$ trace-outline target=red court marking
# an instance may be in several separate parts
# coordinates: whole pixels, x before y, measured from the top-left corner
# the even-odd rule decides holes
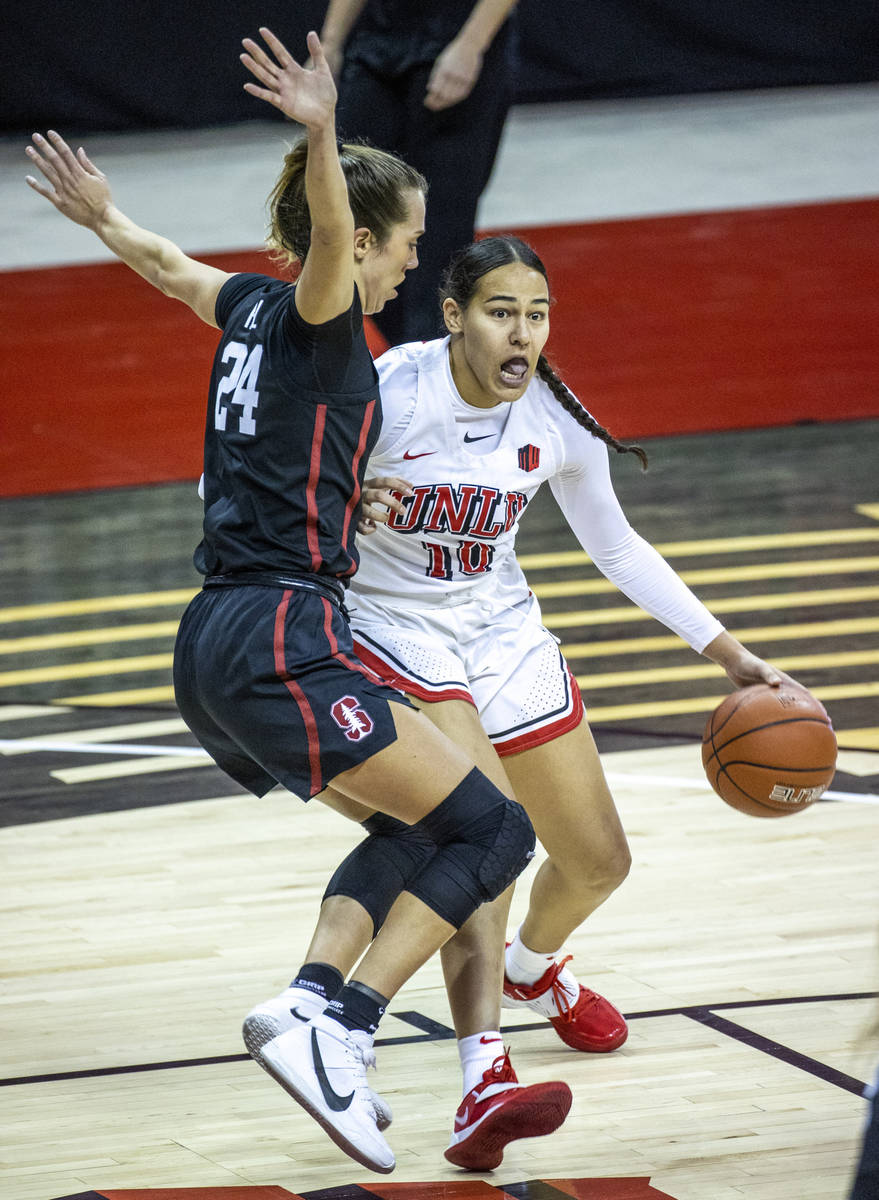
[[[272,1186],[239,1186],[204,1188],[142,1189],[104,1191],[99,1193],[106,1200],[301,1200],[298,1194],[274,1185]]]
[[[505,1200],[509,1200],[509,1195],[501,1185],[495,1186],[480,1180],[463,1179],[440,1182],[376,1183],[371,1181],[355,1187],[380,1200]],[[301,1196],[278,1186],[233,1186],[234,1187],[114,1190],[94,1193],[108,1200],[302,1200]],[[573,1179],[538,1181],[576,1200],[675,1200],[671,1195],[652,1188],[647,1177],[599,1180]],[[310,1191],[312,1197],[322,1193]]]
[[[361,1185],[382,1200],[504,1200],[505,1194],[502,1189],[480,1180],[463,1179],[442,1182],[378,1183],[369,1182]]]
[[[649,1177],[629,1177],[601,1180],[572,1179],[564,1180],[546,1180],[553,1187],[577,1200],[675,1200],[670,1194],[659,1191],[652,1186]]]
[[[543,256],[558,303],[552,310],[549,358],[598,420],[622,438],[879,416],[879,199],[865,200],[517,229]],[[218,334],[118,263],[0,273],[0,368],[4,376],[0,445],[0,495],[31,494],[199,478],[209,367]],[[222,269],[274,272],[269,258],[255,251],[203,256]],[[370,347],[379,351],[382,341],[368,322]]]

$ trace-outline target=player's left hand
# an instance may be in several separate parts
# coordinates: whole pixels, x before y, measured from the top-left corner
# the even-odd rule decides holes
[[[760,683],[765,683],[771,686],[779,686],[784,683],[800,686],[792,677],[753,654],[728,631],[724,631],[705,647],[702,653],[724,669],[736,689]]]
[[[405,515],[406,508],[399,497],[403,495],[410,496],[414,494],[411,484],[398,477],[375,477],[365,481],[362,496],[362,512],[357,526],[359,534],[369,534],[375,532],[377,524],[387,524],[391,510],[400,515]]]
[[[47,199],[64,215],[76,223],[94,229],[107,209],[113,202],[106,176],[89,160],[82,146],[74,153],[62,137],[55,130],[49,130],[46,138],[36,132],[25,151],[31,161],[42,173],[51,186],[47,187],[32,176],[26,176],[26,182],[35,191]]]
[[[307,36],[307,45],[312,65],[310,69],[299,65],[280,40],[267,27],[261,27],[259,31],[272,55],[249,37],[242,40],[246,52],[240,55],[240,60],[262,86],[252,82],[244,83],[245,90],[279,109],[288,117],[308,127],[318,128],[334,121],[337,95],[332,73],[324,55],[318,35],[312,30]]]
[[[432,111],[440,111],[461,102],[472,90],[482,69],[483,54],[465,41],[456,39],[445,47],[435,61],[428,82],[424,105]]]

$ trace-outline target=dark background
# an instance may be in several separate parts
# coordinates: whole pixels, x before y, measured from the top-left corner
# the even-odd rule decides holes
[[[300,56],[307,30],[320,27],[326,0],[259,0],[258,4],[236,0],[144,0],[120,4],[118,0],[56,1],[6,0],[0,44],[0,130],[14,133],[61,124],[70,132],[226,124],[267,116],[243,90],[244,73],[238,61],[241,37],[267,24]],[[518,102],[649,95],[879,80],[879,3],[869,0],[519,0],[520,61],[516,93]],[[439,3],[443,0],[412,0],[416,3]]]

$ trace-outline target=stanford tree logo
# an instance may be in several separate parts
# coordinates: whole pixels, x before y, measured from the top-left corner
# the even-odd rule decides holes
[[[349,695],[341,698],[334,703],[330,710],[333,720],[343,731],[347,740],[358,741],[367,736],[373,731],[374,722],[367,712],[360,706],[360,702],[355,698]]]

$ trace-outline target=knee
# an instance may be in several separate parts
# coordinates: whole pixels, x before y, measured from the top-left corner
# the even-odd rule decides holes
[[[374,934],[381,928],[392,905],[401,892],[428,864],[436,851],[436,845],[416,826],[410,826],[382,814],[376,814],[362,824],[369,835],[352,850],[333,875],[324,894],[324,900],[332,896],[343,895],[357,900],[372,918]]]
[[[497,899],[518,876],[534,855],[535,835],[530,820],[522,806],[506,797],[475,768],[444,801],[417,824],[437,843],[438,851],[427,870],[408,888],[458,929],[481,903]]]
[[[490,901],[497,898],[512,884],[534,855],[536,839],[530,820],[523,807],[515,801],[504,798],[469,830],[478,853],[482,855],[477,869],[483,898]]]
[[[609,891],[613,891],[623,883],[629,874],[632,866],[632,856],[627,842],[623,839],[620,844],[615,846],[612,852],[608,857],[605,867],[605,877],[609,887]]]
[[[580,852],[572,854],[569,850],[557,856],[550,851],[550,860],[565,878],[569,886],[577,891],[593,896],[598,892],[604,899],[622,884],[629,874],[632,862],[630,849],[624,836],[620,836],[600,845],[593,843],[580,848]]]

